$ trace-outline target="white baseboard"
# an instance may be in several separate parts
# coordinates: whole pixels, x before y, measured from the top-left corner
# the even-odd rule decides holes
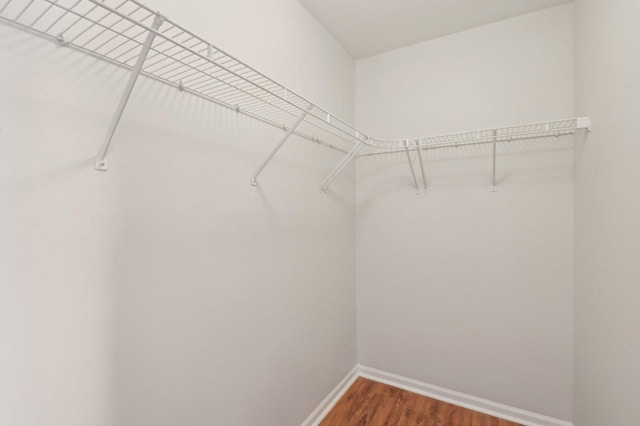
[[[327,396],[305,420],[300,426],[317,426],[320,422],[329,412],[347,390],[348,390],[358,377],[358,365],[356,365]]]
[[[574,426],[571,422],[558,419],[476,397],[429,384],[405,377],[360,365],[356,365],[311,414],[302,424],[302,426],[317,426],[359,376],[365,378],[397,387],[402,389],[486,414],[526,426]]]
[[[412,392],[479,412],[527,426],[572,426],[572,423],[524,410],[454,391],[376,369],[358,365],[357,368],[359,376],[400,388]]]

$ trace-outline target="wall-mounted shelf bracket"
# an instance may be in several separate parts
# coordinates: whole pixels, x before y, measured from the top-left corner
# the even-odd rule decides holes
[[[405,150],[410,169],[417,195],[418,194],[420,194],[420,190],[419,186],[410,154],[408,140],[405,140],[404,143]]]
[[[288,128],[282,128],[287,131],[278,144],[271,152],[268,156],[252,176],[251,181],[251,186],[257,186],[257,179],[258,177],[266,166],[273,158],[282,147],[289,138],[295,131],[297,127],[301,124],[308,112],[315,106],[309,105],[306,110],[302,112],[293,125],[287,129]]]
[[[164,21],[164,17],[158,13],[155,16],[152,27],[152,31],[148,31],[147,36],[143,44],[135,65],[134,66],[115,114],[111,122],[105,139],[96,158],[95,169],[101,171],[108,171],[106,158],[114,135],[134,87],[137,79],[141,72],[146,58],[152,46],[157,31]]]
[[[63,47],[68,45],[70,43],[65,39],[64,34],[63,35],[62,33],[57,36],[58,43]]]
[[[493,140],[492,147],[493,151],[492,152],[493,162],[492,183],[491,191],[494,192],[498,191],[497,190],[496,175],[496,165],[497,143],[497,131],[493,129]]]
[[[323,181],[320,186],[320,193],[327,193],[328,189],[331,184],[348,164],[352,160],[354,159],[357,154],[364,145],[364,140],[360,140],[360,142],[353,147],[349,152],[338,164],[331,172]],[[359,133],[356,137],[360,137]],[[363,139],[367,139],[365,136]]]
[[[420,140],[415,140],[415,148],[409,149],[409,141],[407,138],[403,143],[404,148],[407,158],[412,176],[417,195],[419,194],[427,193],[428,186],[425,171],[424,162],[422,156],[422,149]],[[417,153],[418,159],[420,167],[422,180],[423,189],[421,191],[418,181],[413,164],[411,157],[410,151],[414,149]]]
[[[418,156],[419,162],[421,169],[422,180],[423,186],[423,193],[427,193],[428,187],[427,182],[422,154],[421,149],[422,151],[420,140],[416,140],[416,151]]]

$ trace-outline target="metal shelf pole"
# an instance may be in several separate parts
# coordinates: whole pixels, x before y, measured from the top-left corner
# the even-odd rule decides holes
[[[410,155],[409,151],[408,140],[405,140],[404,144],[407,157],[413,180],[416,189],[416,193],[420,193],[419,185],[416,176],[414,168]]]
[[[154,31],[149,31],[128,81],[122,97],[111,122],[105,139],[96,158],[95,168],[100,171],[104,171],[108,170],[106,158],[114,135],[131,94],[137,79],[140,74],[146,58],[151,48],[156,35]],[[156,15],[152,26],[153,30],[158,30],[164,20],[163,15],[157,14]]]
[[[496,192],[497,188],[496,179],[496,161],[497,141],[497,137],[496,139],[497,131],[493,129],[493,165],[492,182],[492,186],[491,190],[492,192]]]
[[[347,165],[356,155],[359,150],[364,146],[364,141],[360,141],[357,145],[353,147],[351,151],[345,156],[331,172],[322,182],[320,188],[320,192],[325,193],[327,192],[330,185],[341,172]]]
[[[294,133],[296,129],[301,123],[304,119],[307,114],[313,107],[313,105],[309,105],[305,111],[303,111],[294,124],[287,131],[278,144],[271,152],[261,165],[258,168],[252,176],[251,181],[251,186],[257,186],[257,179],[258,177],[266,166],[273,158],[292,134]]]
[[[426,194],[428,188],[424,165],[422,156],[421,149],[420,141],[418,139],[416,142],[416,149],[418,156],[419,162],[421,169],[423,185],[423,190]]]

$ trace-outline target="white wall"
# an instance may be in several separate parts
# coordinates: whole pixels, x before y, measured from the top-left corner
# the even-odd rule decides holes
[[[498,192],[491,193],[491,147],[460,148],[428,153],[426,167],[430,187],[428,195],[416,196],[405,155],[357,160],[357,218],[358,359],[360,363],[505,404],[563,419],[571,419],[572,331],[572,295],[574,282],[572,139],[552,139],[547,141],[519,142],[498,147]],[[363,130],[382,137],[421,136],[570,117],[573,113],[572,6],[566,5],[403,48],[357,62],[356,121]]]
[[[626,0],[577,0],[575,4],[575,38],[576,110],[580,113],[591,113],[594,128],[586,140],[581,140],[576,151],[576,274],[575,389],[574,406],[576,426],[625,425],[637,424],[640,398],[640,364],[638,355],[640,351],[640,270],[638,266],[638,254],[640,250],[640,146],[638,142],[640,105],[637,101],[640,97],[640,27],[640,3]]]
[[[265,170],[258,188],[249,186],[249,178],[283,132],[146,79],[140,80],[117,133],[108,173],[94,172],[92,163],[129,73],[5,25],[0,25],[0,184],[3,202],[0,211],[0,424],[20,426],[73,426],[211,424],[299,424],[355,363],[354,173],[352,168],[334,184],[331,196],[318,194],[318,184],[342,155],[295,137]],[[295,0],[193,2],[154,1],[150,5],[206,37],[348,119],[353,117],[353,61]]]

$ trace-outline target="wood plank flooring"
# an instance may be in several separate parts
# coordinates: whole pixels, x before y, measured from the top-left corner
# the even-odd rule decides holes
[[[469,426],[522,426],[514,423],[440,401],[360,377],[353,384],[319,425],[322,426]]]

